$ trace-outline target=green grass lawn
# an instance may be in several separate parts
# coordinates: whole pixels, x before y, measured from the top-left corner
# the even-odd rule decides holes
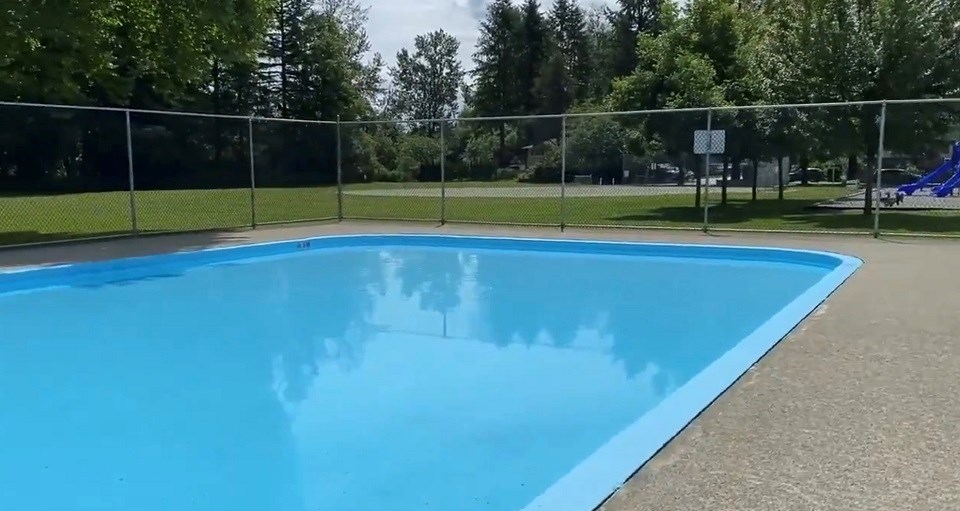
[[[669,194],[637,197],[578,197],[571,194],[561,206],[560,198],[513,198],[447,197],[445,214],[448,221],[503,222],[523,224],[559,224],[562,210],[567,225],[611,225],[665,227],[701,227],[704,211],[694,207],[694,196]],[[125,191],[104,193],[0,197],[0,245],[126,233],[131,230],[130,197]],[[811,210],[808,206],[849,193],[845,188],[828,186],[790,187],[781,201],[775,191],[761,190],[756,202],[747,194],[731,192],[725,205],[716,204],[720,195],[718,187],[711,189],[711,226],[721,228],[822,231],[870,231],[874,220],[860,213]],[[248,189],[219,190],[143,191],[136,193],[138,227],[145,232],[240,228],[251,226],[251,195]],[[276,223],[337,218],[338,209],[336,187],[309,188],[257,189],[255,198],[257,223]],[[345,194],[342,201],[345,218],[371,218],[437,221],[441,213],[440,200],[433,197],[388,197]],[[880,218],[883,232],[904,232],[960,234],[960,212],[889,212]],[[348,186],[351,190],[439,186],[435,183],[379,183]],[[514,182],[492,183],[453,183],[448,186],[500,187],[521,186]]]

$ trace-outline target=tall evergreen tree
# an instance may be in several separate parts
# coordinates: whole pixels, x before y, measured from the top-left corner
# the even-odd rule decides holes
[[[261,71],[262,75],[261,82],[264,89],[264,96],[270,98],[272,104],[270,108],[282,117],[290,116],[291,104],[301,92],[299,71],[304,60],[307,50],[304,46],[304,26],[310,10],[308,0],[275,0],[262,60]]]
[[[594,6],[586,12],[586,35],[591,67],[589,93],[591,100],[603,98],[610,93],[613,81],[616,77],[613,68],[614,33],[605,8],[598,6]]]
[[[517,57],[521,52],[521,42],[520,33],[521,15],[518,9],[511,4],[510,0],[495,0],[488,6],[486,17],[481,23],[477,50],[474,55],[475,69],[474,68],[475,86],[473,94],[473,108],[477,115],[495,116],[516,114],[522,111],[524,96],[519,78],[519,61]],[[502,121],[499,126],[500,154],[500,164],[506,163],[506,126]]]
[[[590,47],[587,38],[585,13],[575,0],[556,0],[550,14],[550,21],[553,31],[553,38],[557,50],[562,57],[565,71],[574,100],[585,100],[589,95],[589,89],[591,73],[591,67],[589,51]]]
[[[612,28],[612,38],[610,62],[612,75],[616,77],[629,75],[638,65],[637,43],[639,35],[647,32],[658,33],[663,28],[660,18],[664,0],[618,0],[619,8],[609,12],[609,18]]]
[[[522,9],[522,19],[520,39],[522,45],[519,61],[519,77],[520,87],[523,94],[523,110],[526,114],[535,112],[538,106],[538,100],[535,89],[535,82],[545,59],[547,48],[547,29],[543,15],[540,10],[540,0],[526,0]]]
[[[353,68],[354,81],[353,86],[357,88],[360,94],[370,106],[370,111],[384,92],[381,73],[385,65],[380,53],[374,52],[370,59],[366,61],[365,56],[373,50],[365,27],[369,19],[370,8],[361,4],[359,0],[317,0],[318,11],[328,15],[339,22],[345,42],[346,55]]]

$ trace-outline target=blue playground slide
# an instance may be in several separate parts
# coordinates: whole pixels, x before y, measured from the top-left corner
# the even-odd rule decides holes
[[[925,175],[915,182],[904,185],[898,188],[898,194],[911,195],[917,191],[926,188],[933,188],[932,193],[939,197],[944,197],[950,195],[954,189],[960,186],[960,140],[952,145],[950,158],[945,159],[943,163],[931,172]],[[945,175],[948,171],[952,171],[952,176],[941,184],[933,184],[933,181],[942,175]]]

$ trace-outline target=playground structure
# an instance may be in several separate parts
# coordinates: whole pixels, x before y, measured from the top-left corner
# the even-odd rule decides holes
[[[900,186],[897,191],[897,194],[912,195],[916,192],[928,188],[932,188],[931,195],[938,197],[944,197],[951,196],[953,191],[960,185],[960,140],[952,144],[950,155],[942,164],[929,173],[925,175],[915,182]],[[940,181],[939,177],[950,175],[948,179]]]

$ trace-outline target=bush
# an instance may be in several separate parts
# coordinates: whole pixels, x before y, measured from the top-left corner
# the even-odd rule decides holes
[[[539,165],[534,168],[533,174],[529,176],[530,182],[537,183],[559,183],[561,168],[557,166],[547,166]]]
[[[435,175],[435,180],[439,180],[440,145],[438,140],[420,135],[409,135],[402,140],[399,148],[397,162],[397,171],[403,175],[405,180],[410,181],[425,175]],[[433,167],[437,168],[435,172],[428,169]],[[429,167],[424,174],[425,167]]]

